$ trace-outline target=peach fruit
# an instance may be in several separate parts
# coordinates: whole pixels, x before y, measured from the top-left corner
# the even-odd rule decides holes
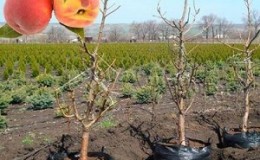
[[[28,35],[38,33],[45,29],[51,19],[53,7],[53,0],[6,0],[4,7],[4,16],[6,20],[8,25],[18,33]]]
[[[93,23],[97,16],[99,11],[99,0],[54,0],[54,11],[55,15],[59,22],[69,27],[78,28],[82,28],[87,26]]]

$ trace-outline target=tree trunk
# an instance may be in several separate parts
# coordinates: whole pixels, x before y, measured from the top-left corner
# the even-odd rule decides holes
[[[185,70],[184,65],[185,67],[185,51],[183,29],[183,23],[180,23],[180,28],[182,28],[182,29],[179,35],[180,39],[179,46],[180,46],[179,50],[178,65],[178,73],[180,74],[178,77],[178,94],[179,100],[178,104],[179,114],[179,125],[178,123],[179,131],[179,141],[180,145],[186,146],[185,135],[185,117],[184,110],[185,106],[184,101],[184,95],[183,95],[185,90],[184,89],[184,76],[183,74]]]
[[[179,116],[179,121],[178,126],[179,124],[178,128],[179,126],[179,141],[180,145],[186,146],[185,135],[185,115],[183,111],[184,107],[184,100],[185,99],[181,98],[179,106],[180,111]]]
[[[249,99],[249,89],[246,89],[245,93],[244,94],[245,105],[244,103],[245,107],[244,105],[245,109],[244,107],[244,113],[242,125],[242,132],[247,132],[248,124],[248,120],[250,108]]]
[[[88,156],[87,153],[88,155],[88,150],[89,136],[89,131],[86,129],[84,129],[82,135],[81,149],[80,154],[80,160],[88,160]]]
[[[247,52],[245,53],[247,53],[246,66],[246,71],[247,75],[246,80],[246,84],[244,90],[244,114],[242,124],[242,132],[247,132],[248,126],[248,120],[250,109],[250,88],[252,84],[253,80],[254,82],[252,67],[251,54]]]

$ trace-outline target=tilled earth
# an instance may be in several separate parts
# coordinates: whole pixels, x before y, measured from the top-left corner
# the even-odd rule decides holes
[[[177,138],[177,118],[176,116],[177,110],[169,95],[165,95],[159,104],[136,104],[129,98],[121,99],[116,108],[108,114],[104,119],[113,122],[113,125],[104,127],[101,123],[94,126],[90,136],[89,153],[90,159],[97,159],[105,153],[111,156],[116,160],[152,160],[152,155],[153,143],[158,137],[162,139]],[[0,133],[0,160],[19,160],[26,159],[45,160],[49,158],[57,152],[72,154],[78,152],[80,147],[81,125],[72,119],[70,120],[63,118],[55,118],[55,109],[50,109],[39,111],[26,110],[27,106],[23,105],[9,106],[7,113],[8,123],[8,129]],[[195,101],[186,118],[187,123],[186,127],[187,135],[187,139],[190,139],[189,145],[195,147],[200,147],[202,143],[210,142],[212,146],[212,160],[260,160],[260,148],[254,149],[246,149],[222,148],[217,132],[216,127],[227,128],[239,128],[241,123],[243,100],[243,93],[231,94],[223,93],[212,96],[205,96],[201,94],[197,95]],[[259,131],[260,125],[260,89],[255,89],[251,96],[251,110],[249,124],[252,132],[254,130]]]

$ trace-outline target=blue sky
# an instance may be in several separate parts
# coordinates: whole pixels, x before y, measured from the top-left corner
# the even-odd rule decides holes
[[[121,5],[121,8],[117,12],[110,16],[107,20],[108,23],[125,23],[140,22],[148,20],[160,20],[155,17],[159,15],[156,10],[159,0],[110,0],[111,3],[116,3],[116,5]],[[201,16],[211,14],[211,13],[216,15],[219,17],[224,17],[233,22],[234,23],[242,23],[242,18],[246,12],[243,0],[195,0],[197,8],[200,8],[200,13],[198,18],[199,20]],[[160,2],[162,10],[165,12],[167,17],[172,19],[180,17],[182,6],[183,0],[161,0]],[[5,0],[0,0],[0,22],[4,22],[3,11],[3,7]],[[260,6],[260,0],[253,0],[253,10],[258,8],[255,6]],[[57,22],[54,17],[51,22]],[[191,7],[193,2],[194,1],[190,0]],[[96,21],[99,22],[100,18]]]

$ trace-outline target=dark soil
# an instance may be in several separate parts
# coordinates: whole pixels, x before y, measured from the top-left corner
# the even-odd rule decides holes
[[[95,126],[90,135],[89,156],[93,159],[98,159],[97,157],[110,155],[116,160],[145,160],[152,159],[152,155],[153,143],[158,137],[162,139],[177,138],[178,136],[176,128],[177,124],[176,115],[177,111],[173,102],[171,102],[169,95],[165,95],[159,104],[143,104],[145,105],[136,104],[130,99],[121,99],[116,109],[107,114],[107,117],[114,120],[115,126],[107,127],[101,127],[100,123]],[[8,129],[0,133],[0,160],[9,160],[13,159],[18,160],[26,159],[45,160],[52,155],[52,157],[56,156],[58,151],[64,155],[68,155],[72,158],[80,149],[81,125],[77,122],[73,120],[68,121],[68,119],[62,118],[55,118],[55,109],[50,109],[39,111],[26,110],[27,106],[21,105],[9,107],[7,112],[8,124]],[[203,143],[210,141],[213,149],[212,154],[212,160],[260,160],[260,148],[256,149],[245,149],[223,148],[218,136],[218,127],[239,128],[241,121],[243,101],[243,94],[231,94],[224,93],[207,97],[202,95],[197,95],[195,102],[188,115],[186,129],[190,145],[194,147],[199,147]],[[259,131],[260,125],[260,99],[259,95],[260,89],[255,89],[251,96],[251,110],[249,126],[254,130]],[[61,160],[63,159],[62,154],[59,154]]]

